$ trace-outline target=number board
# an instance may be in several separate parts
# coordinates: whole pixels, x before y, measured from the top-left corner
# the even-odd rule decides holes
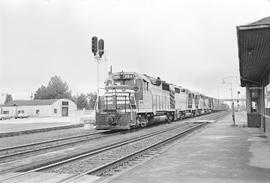
[[[122,77],[125,79],[133,79],[134,77],[134,75],[132,74],[126,74]]]
[[[126,74],[122,75],[114,75],[113,78],[115,80],[126,79],[127,80],[134,79],[135,75],[134,77],[134,74]]]

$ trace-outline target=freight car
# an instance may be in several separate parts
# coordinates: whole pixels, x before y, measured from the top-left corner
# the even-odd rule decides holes
[[[139,127],[144,127],[150,124],[165,121],[169,122],[174,120],[186,118],[208,113],[214,110],[217,104],[215,103],[216,99],[203,95],[197,92],[193,92],[179,86],[162,81],[159,77],[157,78],[135,72],[118,72],[114,73],[110,73],[109,76],[105,82],[105,89],[104,94],[98,97],[96,105],[96,130],[110,130],[127,129]]]

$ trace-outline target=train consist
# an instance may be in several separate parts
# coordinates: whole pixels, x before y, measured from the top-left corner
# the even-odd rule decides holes
[[[218,100],[214,98],[206,96],[200,93],[191,91],[182,87],[162,81],[159,77],[157,78],[135,72],[119,72],[115,73],[110,73],[109,76],[105,82],[105,88],[104,95],[98,97],[96,108],[96,130],[110,130],[129,129],[139,127],[144,127],[150,124],[165,121],[171,122],[170,121],[196,116],[218,110],[221,110],[220,105]]]

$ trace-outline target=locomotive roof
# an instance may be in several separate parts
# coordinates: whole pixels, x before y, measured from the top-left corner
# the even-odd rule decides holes
[[[152,83],[154,83],[151,81],[155,81],[158,79],[151,76],[149,76],[145,74],[141,74],[137,72],[126,72],[122,71],[120,72],[115,72],[111,74],[113,75],[117,75],[122,73],[125,74],[133,74],[137,77],[141,78],[147,82]],[[189,90],[189,89],[179,86],[176,85],[171,83],[168,83],[167,84],[171,85],[178,88],[186,90],[189,94],[190,93],[203,96],[204,97],[212,98],[214,97],[210,97],[203,94],[199,92]],[[163,81],[161,80],[162,83],[166,83],[167,82],[165,81]]]
[[[111,74],[113,75],[117,75],[122,73],[125,74],[133,74],[137,77],[139,77],[148,82],[151,82],[149,78],[142,74],[135,72],[127,72],[121,71],[123,72],[115,72]]]

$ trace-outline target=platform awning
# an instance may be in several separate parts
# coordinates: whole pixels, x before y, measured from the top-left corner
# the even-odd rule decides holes
[[[240,70],[241,86],[246,86],[247,83],[256,84],[260,84],[263,80],[270,66],[270,17],[266,18],[248,25],[238,26],[237,29],[239,60]]]

